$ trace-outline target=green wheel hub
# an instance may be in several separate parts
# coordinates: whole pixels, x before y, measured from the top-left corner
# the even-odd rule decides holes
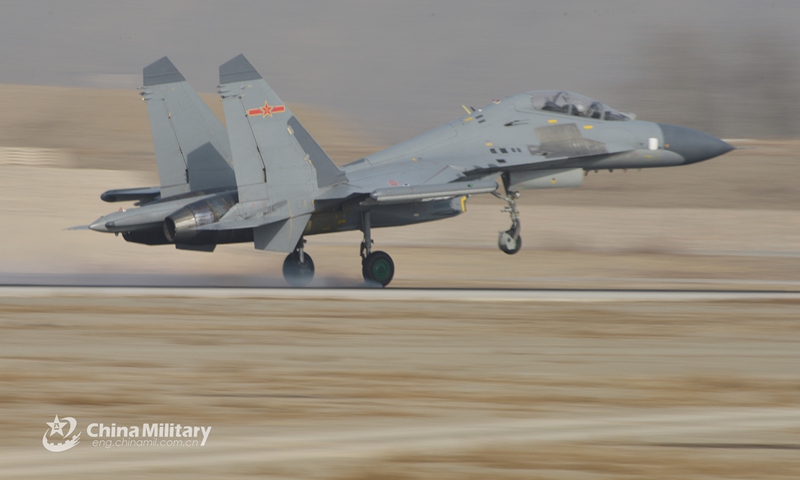
[[[373,263],[371,271],[374,279],[379,282],[383,282],[387,280],[390,276],[391,272],[391,267],[386,259],[381,258]]]
[[[385,287],[391,282],[394,276],[394,264],[390,256],[384,252],[376,251],[368,255],[363,262],[363,273],[364,279],[368,282],[376,282]]]

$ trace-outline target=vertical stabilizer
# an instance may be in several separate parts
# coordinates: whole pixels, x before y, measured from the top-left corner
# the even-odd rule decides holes
[[[263,218],[263,224],[254,229],[255,247],[261,249],[283,251],[292,251],[300,238],[314,206],[314,199],[320,189],[345,181],[345,175],[330,159],[295,117],[290,110],[242,54],[220,66],[220,88],[234,163],[240,203],[236,213],[243,218]]]
[[[315,190],[345,181],[345,175],[332,161],[296,118],[290,110],[242,54],[220,66],[220,86],[235,166],[241,201],[272,199],[278,201],[296,197],[312,198]]]
[[[236,188],[236,182],[226,129],[166,56],[144,68],[142,95],[147,104],[161,184],[161,196],[164,198],[185,193],[220,188]]]

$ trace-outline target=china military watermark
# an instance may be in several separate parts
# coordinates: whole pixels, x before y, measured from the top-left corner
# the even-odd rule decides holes
[[[44,448],[52,452],[63,452],[71,449],[79,444],[83,433],[92,440],[83,442],[93,447],[113,448],[118,447],[204,447],[208,440],[212,426],[186,425],[178,423],[146,423],[130,425],[119,425],[115,422],[109,424],[101,423],[89,423],[85,429],[73,434],[79,424],[74,417],[64,417],[60,419],[57,415],[53,422],[45,422],[49,427],[45,432],[42,441]]]

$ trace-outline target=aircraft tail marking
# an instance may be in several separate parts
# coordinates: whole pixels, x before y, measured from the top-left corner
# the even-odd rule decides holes
[[[313,196],[321,188],[345,181],[347,177],[331,160],[283,102],[242,54],[220,66],[220,87],[232,149],[241,202],[268,200],[272,203],[287,199],[294,216],[313,211]]]

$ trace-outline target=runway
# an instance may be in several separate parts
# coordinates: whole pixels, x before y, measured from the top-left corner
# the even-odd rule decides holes
[[[182,298],[253,299],[377,301],[439,301],[472,303],[541,302],[669,302],[781,300],[800,300],[800,291],[723,290],[679,290],[647,289],[635,290],[605,289],[492,289],[466,288],[457,289],[371,288],[220,288],[198,287],[148,287],[48,286],[0,286],[0,297],[22,298],[85,297]]]
[[[713,291],[602,289],[339,289],[37,286],[0,286],[0,428],[0,471],[13,478],[106,478],[110,475],[267,478],[371,479],[378,478],[495,478],[576,477],[594,479],[627,477],[788,478],[800,471],[800,348],[800,292],[735,290]],[[213,426],[205,447],[94,447],[87,424],[139,425],[156,422]],[[45,451],[41,438],[56,415],[76,418],[82,442],[67,453]]]
[[[15,449],[0,456],[0,461],[4,474],[14,478],[127,475],[145,471],[190,471],[197,469],[220,474],[241,471],[243,465],[261,465],[265,472],[282,472],[287,464],[301,464],[329,467],[344,463],[356,464],[376,458],[413,457],[424,459],[433,451],[438,452],[432,458],[443,457],[479,465],[507,460],[508,452],[493,451],[493,446],[523,445],[528,451],[528,466],[563,463],[558,457],[543,460],[536,452],[552,450],[552,445],[576,445],[574,458],[591,457],[593,452],[631,450],[643,456],[660,449],[673,450],[677,456],[693,451],[712,457],[716,453],[745,456],[751,452],[772,458],[796,456],[800,445],[788,439],[791,431],[800,428],[800,410],[751,408],[714,410],[686,408],[611,416],[579,415],[573,418],[544,418],[529,420],[500,420],[489,423],[465,423],[434,424],[412,421],[405,424],[363,429],[345,427],[312,433],[258,432],[246,428],[230,429],[214,437],[213,448],[204,449],[201,456],[196,449],[149,448],[144,451],[128,448],[87,448],[62,456],[55,462],[52,458]],[[459,451],[475,452],[475,457],[468,459],[458,456]],[[302,476],[302,470],[295,470],[292,474],[274,475],[286,478]],[[687,443],[686,438],[704,438],[712,439]],[[611,472],[622,473],[624,469],[610,465]]]

